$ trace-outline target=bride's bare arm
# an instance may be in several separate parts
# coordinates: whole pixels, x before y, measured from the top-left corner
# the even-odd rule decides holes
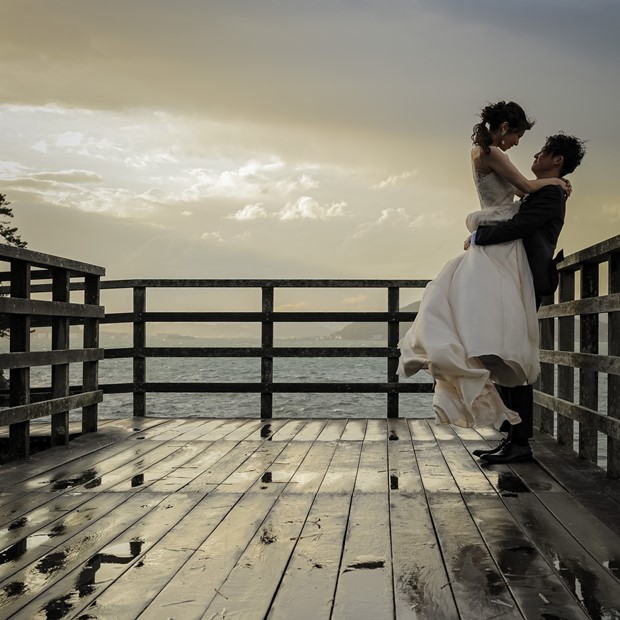
[[[501,151],[498,147],[490,146],[490,153],[484,156],[484,164],[493,171],[516,187],[518,191],[527,194],[532,193],[547,185],[559,185],[565,192],[567,189],[567,184],[563,179],[555,178],[534,179],[534,180],[527,179],[512,163],[506,154]]]

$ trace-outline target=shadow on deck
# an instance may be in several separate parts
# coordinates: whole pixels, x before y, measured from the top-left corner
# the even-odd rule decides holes
[[[494,432],[437,427],[428,420],[342,419],[320,420],[193,419],[138,419],[107,421],[98,432],[0,469],[0,617],[5,618],[157,619],[166,618],[374,619],[403,618],[620,618],[620,486],[578,460],[560,455],[554,443],[539,435],[534,447],[538,462],[483,467],[469,452],[495,438]]]

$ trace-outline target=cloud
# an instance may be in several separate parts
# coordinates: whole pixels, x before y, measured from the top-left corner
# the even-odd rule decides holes
[[[383,232],[386,229],[394,230],[398,229],[399,231],[411,229],[440,229],[446,227],[454,226],[454,220],[445,212],[419,213],[415,215],[411,215],[405,208],[389,208],[381,211],[380,215],[375,221],[362,223],[356,229],[353,235],[353,239],[361,239],[372,233],[379,231]]]
[[[287,221],[300,219],[323,220],[334,218],[343,217],[347,215],[347,204],[344,202],[334,203],[330,205],[321,206],[314,198],[307,196],[302,196],[293,203],[287,203],[277,214],[278,219],[282,221]]]
[[[54,172],[28,172],[19,176],[5,175],[2,179],[2,190],[22,193],[38,202],[46,202],[50,204],[87,212],[106,213],[119,217],[142,217],[153,213],[153,206],[134,192],[119,187],[91,186],[101,181],[101,177],[95,173],[83,170],[69,170]]]
[[[263,206],[263,203],[258,203],[254,204],[249,204],[233,214],[226,216],[226,219],[232,219],[240,221],[245,221],[268,217],[268,213]]]
[[[372,222],[361,223],[356,229],[353,235],[353,239],[360,239],[366,236],[374,229],[391,225],[401,227],[404,225],[407,226],[411,223],[412,219],[408,212],[403,208],[389,208],[381,211],[381,213],[378,219]]]
[[[618,57],[619,45],[617,34],[617,25],[620,20],[620,6],[616,0],[591,0],[586,3],[576,0],[522,0],[517,3],[498,3],[487,0],[474,0],[464,3],[459,0],[419,0],[419,5],[432,12],[440,12],[454,20],[466,21],[479,26],[488,32],[493,31],[513,33],[518,32],[519,36],[535,42],[543,42],[551,48],[563,50],[569,54],[586,55],[600,61],[611,62]],[[532,14],[536,14],[536,19],[531,19]]]
[[[95,172],[86,170],[62,170],[56,171],[37,172],[29,174],[29,178],[60,183],[76,184],[83,183],[93,183],[102,181],[103,177],[99,174]]]
[[[57,136],[55,143],[58,147],[73,147],[83,144],[85,136],[81,132],[71,131],[67,131]]]
[[[145,170],[158,165],[176,163],[178,159],[169,151],[175,147],[136,148],[136,144],[129,140],[126,145],[108,138],[89,137],[77,142],[67,142],[61,145],[66,151],[90,158],[102,160],[109,162],[118,163],[140,170]]]
[[[610,221],[616,221],[620,220],[620,204],[604,204],[602,207],[602,211],[605,216],[609,217]]]
[[[27,169],[23,166],[17,162],[11,161],[0,161],[0,178],[10,178],[23,173]]]
[[[245,162],[237,168],[218,169],[216,166],[183,170],[174,180],[187,186],[180,197],[185,201],[197,201],[205,197],[220,197],[244,199],[261,197],[266,195],[279,196],[287,196],[293,193],[319,188],[320,182],[316,178],[306,173],[299,174],[292,165],[275,156],[269,156],[263,160],[254,159]]]
[[[224,219],[243,221],[247,221],[268,218],[275,218],[281,221],[289,221],[302,219],[321,220],[343,217],[348,215],[346,202],[333,203],[330,205],[320,205],[318,201],[311,197],[307,196],[302,196],[294,202],[289,202],[285,206],[278,210],[267,210],[263,203],[249,204],[232,214],[227,215]]]
[[[280,312],[290,311],[301,310],[308,307],[307,301],[300,301],[302,302],[287,303],[276,306],[275,311]]]
[[[398,175],[391,176],[384,180],[372,186],[373,189],[383,189],[386,187],[395,185],[400,182],[409,178],[418,176],[418,170],[409,170],[411,171],[406,171]]]
[[[223,242],[224,240],[220,231],[214,231],[212,232],[205,232],[199,237],[203,240],[212,240],[218,242]]]
[[[296,191],[305,190],[317,189],[320,185],[319,181],[310,175],[304,173],[297,178],[290,178],[276,182],[275,189],[282,194],[290,194]]]
[[[354,296],[345,298],[341,300],[341,304],[357,306],[361,305],[368,299],[367,295],[361,294]]]
[[[34,144],[33,144],[31,148],[36,151],[43,153],[47,153],[48,151],[48,145],[46,140],[41,140]]]

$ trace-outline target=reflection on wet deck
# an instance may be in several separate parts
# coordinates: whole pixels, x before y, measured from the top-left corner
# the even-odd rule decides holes
[[[97,433],[0,469],[0,618],[57,619],[266,618],[273,619],[502,618],[620,618],[620,487],[589,466],[561,455],[552,442],[539,435],[535,445],[537,462],[482,467],[470,452],[496,438],[493,432],[436,427],[427,420],[283,420],[146,419],[106,422]]]

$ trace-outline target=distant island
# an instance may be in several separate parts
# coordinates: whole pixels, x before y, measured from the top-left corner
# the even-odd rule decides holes
[[[380,340],[385,341],[387,337],[387,325],[384,323],[360,322],[346,325],[343,329],[333,333],[331,337],[335,339],[348,340]],[[418,312],[421,301],[417,301],[399,309],[402,312]],[[411,325],[411,322],[400,323],[399,330],[399,338],[402,338]]]

